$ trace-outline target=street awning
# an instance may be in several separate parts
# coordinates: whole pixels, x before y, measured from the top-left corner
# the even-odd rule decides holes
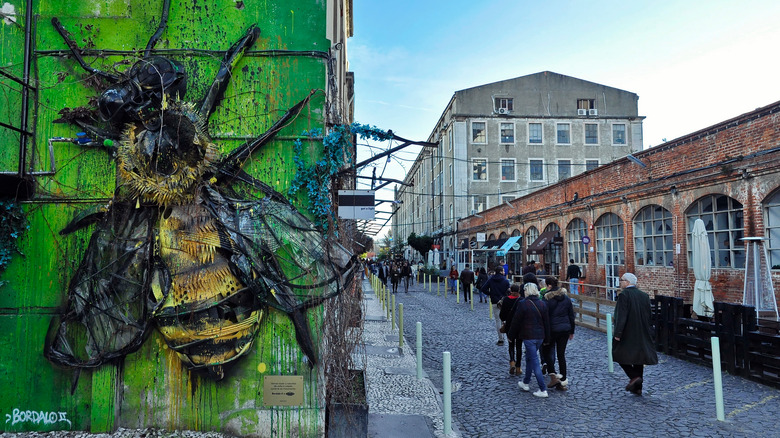
[[[521,236],[515,236],[507,239],[506,241],[500,248],[501,251],[507,252],[513,249],[513,246],[520,240]]]
[[[492,240],[488,240],[484,242],[480,248],[482,250],[493,250],[498,251],[501,246],[505,243],[507,239],[496,239]]]
[[[526,251],[527,254],[541,254],[548,245],[552,242],[554,237],[556,237],[559,231],[545,231],[530,245],[528,247]]]

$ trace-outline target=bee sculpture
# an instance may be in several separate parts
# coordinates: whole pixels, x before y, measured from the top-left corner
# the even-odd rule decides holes
[[[267,132],[222,157],[207,131],[207,122],[224,93],[233,67],[261,33],[254,25],[225,52],[221,67],[205,97],[197,104],[184,101],[187,75],[183,66],[174,60],[152,54],[152,49],[165,28],[169,4],[166,0],[160,26],[148,43],[143,57],[124,73],[114,74],[92,68],[84,61],[78,48],[56,17],[52,21],[81,67],[109,83],[97,101],[99,117],[77,117],[69,120],[96,138],[116,141],[117,186],[109,206],[79,213],[60,233],[67,234],[91,224],[96,225],[82,261],[69,285],[67,307],[62,317],[52,321],[44,353],[53,363],[77,367],[95,367],[137,351],[155,325],[169,346],[190,369],[207,371],[215,380],[223,379],[226,366],[248,352],[269,306],[283,311],[292,319],[297,341],[312,367],[317,360],[305,311],[344,290],[352,279],[356,260],[341,246],[330,241],[280,193],[242,170],[242,163],[300,113],[314,92],[286,112]],[[262,195],[247,196],[248,191]]]

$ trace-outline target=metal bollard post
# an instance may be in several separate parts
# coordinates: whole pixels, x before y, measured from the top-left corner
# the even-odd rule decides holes
[[[399,333],[399,348],[403,348],[404,338],[403,313],[403,303],[399,303],[399,319],[398,323]]]
[[[389,299],[390,299],[389,294],[388,295],[386,298],[386,318],[389,319],[391,318],[391,309]]]
[[[470,284],[469,290],[470,298],[470,305],[471,309],[469,310],[473,311],[474,309],[474,301],[473,292],[473,288]]]
[[[440,296],[440,283],[441,285],[440,279],[441,278],[437,277],[437,296]],[[445,296],[446,298],[446,295]]]
[[[720,356],[719,341],[719,337],[711,337],[712,353],[713,372],[714,380],[714,384],[716,403],[716,412],[717,420],[725,422],[723,393],[722,382],[721,361]]]
[[[427,275],[428,285],[428,289],[429,293],[432,292],[432,286],[431,281],[432,283],[431,275],[429,274]]]
[[[443,354],[443,399],[444,431],[445,435],[449,435],[452,431],[451,420],[451,353],[446,350]]]
[[[456,303],[459,304],[459,285],[460,283],[457,279],[456,281]]]
[[[490,300],[488,301],[489,307],[489,319],[492,320],[494,319],[493,314],[493,305],[491,301]]]
[[[612,314],[608,313],[606,316],[607,332],[607,341],[608,363],[608,371],[613,374],[614,371],[614,367],[612,353],[613,328],[612,325]]]
[[[391,327],[391,331],[395,330],[396,310],[396,296],[394,293],[392,296],[392,310]]]
[[[416,324],[416,365],[417,379],[420,380],[422,379],[422,324],[418,321]]]

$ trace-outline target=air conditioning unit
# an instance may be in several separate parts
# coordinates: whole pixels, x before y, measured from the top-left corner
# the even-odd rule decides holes
[[[587,114],[588,109],[578,109],[577,112],[578,116],[586,116]]]
[[[598,113],[597,109],[589,109],[589,115],[593,116],[597,116],[598,114]]]
[[[499,108],[498,111],[499,114],[510,114],[510,110],[506,108]]]

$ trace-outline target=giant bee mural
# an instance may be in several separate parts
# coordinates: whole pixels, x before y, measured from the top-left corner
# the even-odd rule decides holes
[[[69,284],[67,308],[62,317],[52,322],[44,352],[53,363],[77,367],[96,367],[137,350],[156,326],[169,346],[190,369],[205,370],[215,379],[223,378],[225,366],[245,354],[252,345],[265,312],[271,307],[285,312],[292,321],[299,346],[313,367],[317,358],[305,311],[347,288],[355,261],[342,246],[331,242],[280,193],[242,170],[242,164],[301,112],[312,93],[286,112],[267,132],[222,156],[207,133],[207,122],[226,90],[233,67],[258,38],[260,30],[254,25],[224,53],[221,67],[205,96],[195,104],[184,100],[188,75],[180,62],[153,54],[153,48],[165,28],[169,4],[166,0],[159,27],[146,46],[143,57],[123,73],[110,73],[93,68],[85,62],[77,45],[56,18],[52,20],[79,66],[108,84],[97,100],[97,116],[82,115],[68,119],[96,140],[114,140],[117,165],[116,189],[109,206],[85,211],[72,220],[60,234],[68,234],[94,223],[95,229],[80,265]]]

